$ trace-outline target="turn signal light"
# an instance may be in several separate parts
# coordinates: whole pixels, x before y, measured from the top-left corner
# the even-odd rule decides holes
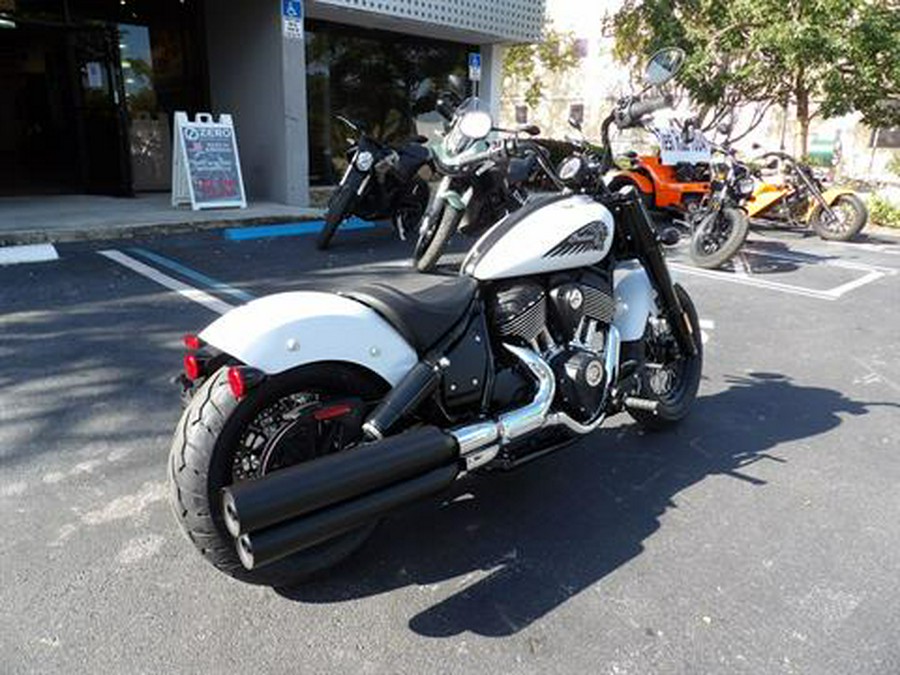
[[[193,334],[187,334],[183,336],[183,344],[187,349],[196,351],[202,348],[202,342],[198,336]]]
[[[183,363],[185,375],[189,380],[194,381],[200,377],[202,370],[199,359],[194,354],[189,354],[184,357]]]
[[[243,398],[255,387],[265,380],[266,376],[264,372],[255,368],[248,366],[230,366],[227,371],[227,378],[229,386],[233,396],[238,400]]]
[[[242,369],[239,367],[231,367],[228,369],[227,376],[229,386],[234,397],[238,400],[242,399],[246,395],[247,389],[247,384]]]

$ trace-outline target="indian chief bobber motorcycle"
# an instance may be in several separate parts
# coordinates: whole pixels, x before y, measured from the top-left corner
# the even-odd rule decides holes
[[[602,154],[577,158],[571,191],[531,202],[502,219],[477,241],[456,277],[402,272],[380,274],[362,287],[281,293],[255,300],[222,316],[197,336],[186,337],[185,368],[197,387],[174,435],[169,466],[175,515],[183,530],[208,561],[226,573],[253,583],[290,584],[332,565],[359,547],[385,513],[445,489],[461,475],[514,468],[597,429],[608,415],[624,410],[649,428],[672,426],[687,414],[697,392],[703,363],[697,314],[686,291],[671,281],[660,247],[667,234],[656,235],[636,192],[610,193],[601,178],[610,166],[609,126],[629,127],[667,101],[637,97],[622,99],[602,127]],[[671,79],[683,59],[682,52],[666,50],[654,56],[648,68],[648,87]],[[515,139],[505,139],[455,161],[477,163],[515,151]],[[462,124],[470,135],[488,134],[491,120],[476,110]]]

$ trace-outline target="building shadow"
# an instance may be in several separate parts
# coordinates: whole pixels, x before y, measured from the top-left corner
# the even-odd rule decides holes
[[[362,551],[321,580],[292,589],[276,589],[285,598],[306,603],[335,603],[382,594],[405,586],[435,587],[441,597],[449,583],[455,592],[408,619],[410,629],[423,636],[446,637],[468,631],[485,636],[513,635],[643,552],[643,541],[660,527],[660,516],[676,506],[673,499],[682,491],[712,475],[725,475],[758,487],[766,484],[749,468],[756,462],[786,463],[791,459],[768,453],[783,443],[820,436],[841,424],[841,415],[865,415],[869,404],[858,403],[831,389],[795,385],[784,376],[762,372],[731,379],[726,390],[699,399],[690,417],[674,431],[648,435],[631,423],[593,434],[574,447],[511,473],[459,481],[444,501],[421,504],[386,521]]]

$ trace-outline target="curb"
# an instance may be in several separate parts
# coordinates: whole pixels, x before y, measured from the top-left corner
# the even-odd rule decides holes
[[[0,246],[48,243],[65,243],[89,241],[141,238],[150,236],[180,234],[225,228],[267,224],[279,224],[319,220],[322,216],[309,214],[258,216],[242,218],[213,218],[209,220],[156,223],[145,223],[114,225],[100,225],[60,230],[24,230],[5,232],[0,232]]]

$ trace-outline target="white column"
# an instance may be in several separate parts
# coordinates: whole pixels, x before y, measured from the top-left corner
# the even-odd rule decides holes
[[[285,203],[294,206],[309,206],[309,167],[308,114],[306,80],[305,40],[292,39],[282,36],[283,54],[283,67],[285,144],[283,149],[286,164],[285,179]]]
[[[489,107],[491,116],[495,123],[499,123],[503,78],[502,64],[504,45],[495,44],[481,45],[482,79],[480,86],[480,97]]]

